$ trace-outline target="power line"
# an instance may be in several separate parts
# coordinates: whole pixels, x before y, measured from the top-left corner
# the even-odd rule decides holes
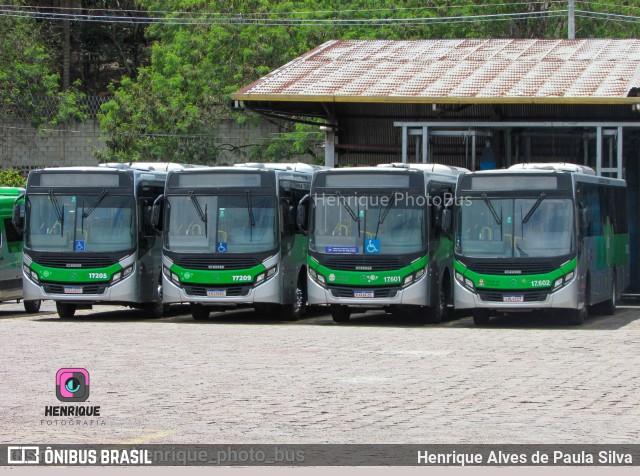
[[[406,7],[378,8],[374,9],[328,10],[301,11],[287,12],[232,12],[226,14],[235,17],[240,15],[261,16],[281,15],[279,16],[331,13],[393,12],[408,11],[437,10],[464,8],[479,8],[521,6],[556,4],[565,4],[567,0],[549,0],[545,1],[516,2],[506,3],[493,3],[462,5],[436,6]],[[143,10],[133,10],[109,8],[60,7],[17,5],[0,5],[0,8],[10,8],[18,11],[21,10],[27,11],[34,10],[38,11],[51,10],[55,12],[66,11],[70,12],[75,11],[82,11],[116,13],[143,13]],[[180,15],[185,15],[190,17],[195,15],[204,16],[213,16],[222,15],[222,13],[214,12],[193,12],[161,10],[154,10],[153,14]]]
[[[238,18],[227,17],[211,18],[186,18],[178,19],[162,17],[130,17],[98,15],[47,13],[27,11],[19,12],[12,10],[0,9],[0,17],[10,17],[40,19],[49,19],[61,21],[116,23],[126,23],[174,25],[235,25],[244,26],[248,25],[271,26],[313,26],[317,25],[328,26],[385,26],[397,24],[404,26],[418,23],[423,24],[444,22],[448,23],[480,21],[502,21],[507,20],[558,16],[567,12],[566,10],[560,10],[474,15],[435,17],[397,18],[358,18],[344,19],[340,18],[326,19],[317,19],[247,18],[243,16]]]
[[[581,0],[576,0],[576,3],[579,3],[589,5],[595,5],[605,7],[610,7],[624,9],[629,9],[640,10],[640,7],[635,6],[611,4],[598,2],[585,1]]]

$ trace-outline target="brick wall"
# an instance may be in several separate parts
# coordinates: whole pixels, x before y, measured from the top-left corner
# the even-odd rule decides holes
[[[26,121],[0,119],[0,169],[13,168],[25,171],[35,168],[58,166],[95,165],[98,163],[93,151],[106,147],[100,137],[100,132],[97,120],[91,119],[81,123],[75,123],[48,131],[43,135]],[[259,144],[279,133],[277,126],[264,120],[258,125],[239,125],[233,120],[219,122],[212,127],[218,139],[219,156],[218,163],[232,163],[246,161],[252,145]]]

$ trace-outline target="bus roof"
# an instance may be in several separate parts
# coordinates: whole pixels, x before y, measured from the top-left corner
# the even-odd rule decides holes
[[[144,171],[161,171],[165,172],[171,170],[179,170],[191,168],[196,168],[199,167],[191,164],[184,164],[169,162],[131,162],[127,163],[103,163],[98,165],[98,167],[102,167],[120,169],[130,169]]]
[[[326,167],[299,162],[295,163],[263,163],[251,162],[249,163],[244,163],[234,164],[234,167],[241,167],[261,169],[266,169],[287,171],[312,173],[318,170],[324,169]]]
[[[510,166],[507,170],[511,170],[520,171],[524,170],[558,172],[564,172],[581,173],[587,175],[596,175],[595,170],[590,167],[582,165],[570,163],[521,163]]]
[[[433,163],[429,164],[419,163],[408,163],[394,162],[396,163],[378,164],[377,167],[386,168],[413,169],[421,170],[429,172],[450,175],[457,175],[469,172],[469,170],[465,168],[454,166]]]

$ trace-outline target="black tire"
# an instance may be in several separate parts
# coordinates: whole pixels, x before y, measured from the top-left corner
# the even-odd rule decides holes
[[[280,311],[280,320],[285,321],[297,321],[303,316],[306,311],[307,296],[304,288],[299,279],[295,291],[295,298],[293,303],[282,305]]]
[[[568,315],[567,320],[568,324],[573,326],[582,325],[588,317],[588,310],[589,302],[588,298],[590,294],[589,291],[590,288],[588,279],[585,288],[585,293],[583,298],[583,302],[581,308],[577,309],[570,309]]]
[[[41,300],[24,300],[23,302],[24,308],[27,313],[35,313],[39,312],[41,305]]]
[[[349,321],[351,313],[350,309],[346,306],[338,305],[331,305],[330,310],[332,317],[333,321],[337,323],[344,323]]]
[[[437,305],[430,309],[430,314],[427,319],[427,322],[433,324],[437,324],[450,319],[449,296],[449,284],[448,277],[445,277],[439,291]]]
[[[162,288],[159,284],[157,291],[157,297],[155,302],[145,303],[143,310],[144,316],[151,319],[155,319],[163,317],[167,309],[167,307],[163,304],[162,299]]]
[[[74,316],[77,308],[76,304],[67,303],[61,302],[56,302],[56,309],[59,316],[62,319],[75,317]]]
[[[474,324],[477,326],[487,326],[490,321],[491,312],[487,309],[473,309],[472,313]]]
[[[191,313],[194,320],[198,321],[202,321],[208,319],[210,314],[210,309],[202,304],[192,303],[190,306]]]
[[[615,272],[612,277],[612,289],[611,298],[603,303],[602,308],[604,315],[614,315],[616,310],[617,304],[617,290],[616,277]]]

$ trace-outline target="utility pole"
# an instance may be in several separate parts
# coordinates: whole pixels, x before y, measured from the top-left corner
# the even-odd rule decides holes
[[[568,0],[568,39],[573,40],[575,39],[575,0]]]

